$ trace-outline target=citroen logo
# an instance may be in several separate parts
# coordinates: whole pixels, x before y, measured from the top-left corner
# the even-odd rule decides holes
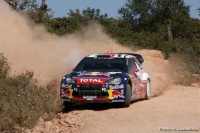
[[[87,85],[89,89],[90,88],[93,88],[93,85],[91,83]]]

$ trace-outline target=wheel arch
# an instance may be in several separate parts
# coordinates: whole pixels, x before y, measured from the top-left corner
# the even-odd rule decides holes
[[[132,91],[132,83],[131,79],[129,79],[127,84],[129,84],[131,88],[131,93]]]
[[[141,76],[141,80],[145,80],[149,79],[151,81],[150,77],[148,73],[143,73]]]

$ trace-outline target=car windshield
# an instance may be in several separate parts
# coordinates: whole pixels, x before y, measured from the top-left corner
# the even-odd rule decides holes
[[[75,71],[124,71],[125,66],[124,63],[125,65],[125,60],[122,58],[106,59],[98,59],[90,58],[86,58],[82,60],[77,66],[74,70]]]

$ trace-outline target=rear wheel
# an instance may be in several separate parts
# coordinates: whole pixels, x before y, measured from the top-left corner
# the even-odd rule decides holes
[[[124,107],[129,107],[130,106],[131,98],[131,87],[128,83],[126,89],[125,94],[126,92],[125,98],[125,102],[123,104]]]
[[[150,80],[148,78],[146,84],[146,89],[145,98],[146,100],[150,99],[151,93],[151,87]]]
[[[67,111],[71,111],[73,108],[73,103],[68,101],[64,101],[64,110]]]

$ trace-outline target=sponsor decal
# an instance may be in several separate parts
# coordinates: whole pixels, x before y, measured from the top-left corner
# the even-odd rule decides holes
[[[64,88],[72,88],[72,85],[62,83],[61,87]]]
[[[145,86],[145,84],[141,82],[139,85],[140,88],[144,88]]]
[[[75,80],[77,85],[82,84],[103,84],[107,81],[111,79],[109,78],[74,78],[74,80]]]
[[[108,72],[83,72],[82,74],[81,72],[79,76],[85,76],[89,75],[90,76],[110,76],[110,73]]]
[[[120,89],[124,88],[124,85],[122,84],[120,85],[113,85],[115,86],[109,85],[110,90],[111,89]]]
[[[106,88],[102,88],[102,91],[105,92],[108,90]]]
[[[121,74],[121,72],[109,72],[109,74]]]
[[[70,96],[70,92],[68,90],[64,91],[63,90],[62,88],[61,93],[61,97],[66,97]]]
[[[83,98],[86,98],[88,100],[94,100],[92,99],[97,98],[97,96],[83,96]]]
[[[76,92],[78,91],[78,88],[76,88],[72,89]]]
[[[99,90],[83,90],[79,89],[78,92],[81,93],[101,93],[103,91]]]
[[[137,79],[136,74],[132,74],[131,76],[132,82],[137,82]]]
[[[70,99],[61,99],[64,101],[70,101]]]
[[[146,80],[143,80],[143,81],[139,83],[139,88],[140,88],[142,92],[140,93],[145,94],[146,90]]]
[[[82,83],[87,82],[95,82],[102,83],[101,79],[80,79],[80,82],[84,82]]]
[[[112,100],[112,102],[124,102],[126,100]]]
[[[97,57],[97,59],[114,59],[114,57]]]
[[[107,89],[108,95],[109,93],[108,99],[113,100],[114,98],[112,95],[112,94],[114,90],[110,90],[112,89],[108,90]]]
[[[66,97],[70,99],[74,97],[72,95],[73,91],[72,89],[69,89],[65,91],[62,89],[61,90],[61,97]]]
[[[122,89],[120,93],[120,91],[113,91],[112,93],[112,97],[117,98],[119,97],[124,98],[124,94],[123,96],[124,92]]]

